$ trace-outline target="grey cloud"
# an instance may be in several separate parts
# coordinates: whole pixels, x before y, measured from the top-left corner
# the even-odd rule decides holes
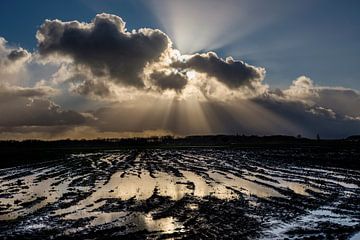
[[[284,90],[277,89],[268,91],[263,95],[245,99],[228,100],[221,102],[219,98],[211,98],[190,107],[178,101],[159,105],[159,99],[149,100],[141,97],[128,104],[122,102],[117,105],[95,110],[99,105],[90,105],[88,100],[81,109],[93,108],[91,120],[76,111],[65,110],[48,99],[49,88],[39,87],[28,88],[0,85],[0,111],[4,113],[0,119],[0,129],[26,129],[30,131],[37,129],[69,129],[68,126],[89,126],[101,132],[116,132],[156,130],[161,129],[181,135],[218,133],[273,134],[302,134],[312,138],[318,133],[323,137],[342,137],[360,133],[360,96],[357,90],[349,89],[317,86],[310,78],[302,77],[293,82],[289,88]],[[163,54],[171,50],[171,43],[168,37],[159,30],[145,29],[130,32],[125,29],[125,23],[117,16],[106,14],[100,14],[90,23],[51,21],[47,20],[40,28],[37,34],[40,54],[44,57],[58,56],[71,58],[74,63],[64,82],[73,84],[71,90],[81,95],[105,97],[111,93],[114,84],[143,88],[148,86],[144,79],[149,80],[155,89],[182,91],[191,81],[187,79],[186,71],[193,70],[215,78],[230,89],[235,90],[242,87],[255,88],[261,84],[265,76],[265,70],[230,58],[222,59],[212,52],[187,56],[176,56],[163,62]],[[6,46],[4,40],[0,40],[0,66],[19,66],[30,54],[21,48],[11,49]],[[143,78],[144,68],[149,75]],[[129,95],[133,94],[133,88],[129,88]],[[8,67],[1,67],[0,72],[4,70]]]
[[[253,99],[241,100],[226,103],[213,101],[199,102],[200,109],[194,110],[190,110],[186,102],[174,100],[169,109],[153,107],[159,102],[148,99],[140,105],[133,103],[124,103],[103,108],[97,110],[92,113],[97,120],[93,122],[92,126],[101,132],[105,132],[109,131],[114,132],[139,132],[160,129],[180,135],[207,134],[242,134],[253,135],[251,134],[263,135],[282,134],[295,136],[300,134],[306,137],[310,137],[315,138],[317,133],[323,138],[341,138],[360,133],[360,120],[353,120],[339,116],[330,109],[326,109],[319,106],[309,106],[302,102],[275,99],[271,96],[261,96]],[[205,120],[204,124],[199,118]]]
[[[301,76],[292,83],[289,88],[282,91],[278,90],[275,94],[281,97],[286,98],[290,100],[298,100],[306,102],[311,105],[316,105],[326,109],[331,109],[339,115],[343,116],[348,115],[356,118],[356,117],[360,116],[360,96],[359,92],[353,89],[349,89],[340,87],[316,86],[312,80],[304,76]]]
[[[0,138],[3,138],[4,135],[11,135],[6,139],[19,139],[19,138],[16,136],[21,134],[24,137],[20,138],[21,139],[28,139],[30,135],[33,138],[37,138],[42,139],[46,139],[42,136],[47,135],[53,136],[59,134],[72,129],[71,128],[74,126],[64,126],[66,125],[58,126],[29,126],[23,125],[25,126],[0,126]]]
[[[11,81],[14,76],[11,76],[19,72],[23,69],[23,64],[29,60],[31,56],[31,54],[27,51],[21,48],[14,48],[7,46],[7,42],[4,38],[0,37],[0,80],[7,81]]]
[[[250,99],[235,99],[225,102],[210,100],[199,102],[199,107],[196,111],[189,109],[186,100],[182,101],[174,100],[168,109],[154,107],[156,99],[143,99],[136,103],[124,103],[93,111],[94,118],[98,119],[93,126],[101,131],[139,131],[161,129],[181,135],[198,134],[251,134],[266,135],[277,134],[296,135],[300,134],[306,137],[315,137],[317,133],[323,138],[341,138],[360,133],[360,119],[355,106],[352,112],[350,103],[356,103],[359,99],[359,95],[356,90],[327,87],[320,87],[308,81],[298,81],[299,90],[292,87],[291,96],[288,91],[278,89]],[[334,104],[334,99],[342,99],[338,106]],[[330,101],[326,100],[328,94],[335,98]],[[302,90],[303,84],[299,82],[305,82],[306,88]],[[133,119],[137,119],[141,122],[134,123]],[[315,100],[308,102],[308,97]],[[188,113],[193,117],[188,119]],[[341,107],[345,110],[340,111]]]
[[[30,54],[26,50],[22,49],[15,49],[17,50],[12,50],[7,56],[8,59],[13,62],[16,61],[28,58]]]
[[[314,106],[316,107],[310,108],[309,112],[310,112],[316,115],[320,115],[325,117],[335,119],[336,117],[336,113],[331,109],[318,106]]]
[[[69,88],[70,92],[85,96],[98,97],[107,97],[111,95],[111,90],[108,82],[103,80],[97,79],[85,72],[80,69],[76,68],[71,68],[65,70],[70,72],[70,73],[68,78],[64,78],[58,79],[57,78],[60,73],[61,76],[61,70],[57,73],[55,78],[57,83],[64,84],[69,84],[70,86]]]
[[[150,76],[156,86],[160,87],[160,89],[164,90],[171,89],[169,90],[174,90],[179,92],[183,89],[184,89],[188,81],[186,75],[180,72],[172,72],[168,73],[165,71],[154,71]]]
[[[89,80],[85,80],[79,84],[73,86],[72,91],[81,95],[88,96],[93,96],[106,97],[110,95],[111,93],[110,88],[106,82],[100,81]]]
[[[312,99],[315,103],[326,108],[332,109],[339,114],[346,115],[354,117],[360,117],[360,93],[352,89],[336,88],[327,87],[317,88],[318,97]]]
[[[318,132],[322,137],[329,138],[341,138],[360,133],[360,120],[352,120],[347,117],[337,113],[337,112],[332,109],[317,105],[309,105],[300,101],[290,101],[283,99],[275,99],[270,96],[263,96],[252,100],[256,104],[293,124],[294,126],[298,126],[298,133],[310,137],[314,137]],[[296,135],[295,130],[291,134]]]
[[[85,123],[86,119],[80,114],[74,111],[63,110],[62,108],[45,97],[49,89],[35,88],[26,88],[0,85],[0,112],[4,113],[0,119],[0,127],[38,126],[74,125]]]
[[[119,16],[102,13],[95,16],[91,23],[81,23],[77,21],[65,22],[58,20],[46,20],[37,33],[39,52],[42,57],[63,57],[72,59],[75,64],[73,68],[85,73],[89,82],[84,82],[79,88],[77,93],[87,95],[91,92],[96,95],[97,91],[102,97],[106,92],[103,83],[96,83],[97,79],[111,81],[119,85],[135,87],[139,89],[149,88],[159,90],[174,90],[179,93],[190,83],[185,71],[193,70],[206,74],[210,77],[214,77],[219,81],[225,84],[228,88],[235,89],[245,86],[249,89],[255,90],[265,77],[265,70],[259,67],[255,67],[240,61],[235,60],[230,57],[222,59],[212,52],[187,56],[177,55],[176,50],[172,48],[172,44],[167,35],[159,30],[145,28],[128,32],[125,27],[125,23]],[[150,86],[145,82],[148,78],[154,86]],[[101,87],[92,92],[89,87]],[[90,69],[91,75],[86,71]]]
[[[2,102],[10,101],[17,98],[24,98],[41,97],[46,96],[48,93],[49,89],[43,88],[26,88],[15,86],[9,86],[0,84],[0,102],[4,103]]]
[[[85,66],[91,69],[92,73],[98,77],[102,77],[107,76],[117,83],[129,86],[143,87],[144,85],[141,75],[146,65],[158,60],[161,55],[171,44],[170,40],[164,33],[159,30],[147,29],[146,28],[131,32],[127,32],[125,28],[125,22],[118,16],[107,14],[98,14],[91,23],[80,23],[76,21],[70,22],[62,22],[58,20],[47,20],[40,28],[37,33],[39,51],[42,56],[47,56],[55,54],[67,56],[72,58],[76,64]]]
[[[234,60],[230,57],[225,60],[219,58],[216,54],[212,52],[201,54],[197,54],[193,55],[188,59],[184,61],[180,61],[173,64],[176,67],[193,69],[199,72],[204,73],[211,77],[215,77],[219,81],[223,83],[230,88],[234,89],[243,86],[253,87],[252,82],[260,82],[264,79],[265,75],[265,70],[262,68],[258,68],[245,63],[241,61]]]

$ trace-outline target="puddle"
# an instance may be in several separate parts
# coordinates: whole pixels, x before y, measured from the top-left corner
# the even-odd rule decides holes
[[[351,236],[350,240],[360,240],[360,232],[358,233],[354,234],[356,235]]]
[[[279,188],[286,188],[292,190],[294,193],[305,196],[310,196],[308,190],[319,193],[324,193],[324,191],[323,191],[318,188],[311,186],[310,187],[310,183],[304,184],[306,183],[301,183],[303,179],[297,179],[293,178],[292,181],[286,180],[282,178],[278,177],[273,177],[275,176],[261,174],[249,171],[247,171],[246,178],[255,181],[259,182]],[[258,177],[257,177],[253,175],[261,176],[267,179],[271,179],[271,181],[267,181]]]
[[[314,176],[308,175],[309,169],[308,171],[304,171],[298,170],[295,172],[293,172],[288,169],[282,169],[290,172],[283,173],[281,168],[277,168],[276,170],[263,168],[264,167],[257,167],[258,169],[266,172],[269,174],[278,175],[287,177],[292,176],[293,178],[297,178],[311,180],[315,181],[320,180],[326,183],[338,185],[342,187],[347,188],[358,189],[359,187],[357,184],[345,182],[343,181],[345,177],[337,174],[335,174],[331,171],[332,174],[329,174],[329,171],[324,170],[322,171],[320,170],[316,170],[312,169],[316,176]],[[319,173],[324,172],[326,172],[325,176],[324,176]],[[315,190],[316,192],[316,188],[314,188]]]
[[[128,233],[146,230],[150,232],[159,232],[163,234],[167,234],[176,232],[180,232],[184,227],[172,217],[161,218],[159,219],[153,219],[152,213],[139,213],[117,212],[108,213],[104,212],[92,212],[86,216],[94,219],[89,222],[88,227],[100,227],[104,228],[119,227],[127,226],[126,231],[123,232],[123,235]],[[66,231],[64,235],[70,235],[74,233],[79,232],[83,230],[83,228],[74,228]]]
[[[217,172],[209,172],[209,177],[220,183],[225,186],[230,187],[242,192],[247,195],[249,196],[254,195],[261,198],[274,197],[284,197],[284,196],[275,190],[271,188],[258,184],[250,180],[244,178],[240,178],[232,174],[221,174]]]
[[[236,193],[235,192],[231,190],[226,188],[226,186],[222,185],[221,184],[214,181],[207,181],[201,176],[189,171],[181,171],[181,172],[184,176],[186,180],[194,184],[194,188],[193,195],[197,197],[202,198],[207,196],[211,196],[220,199],[233,199],[238,197]]]
[[[36,180],[36,175],[32,175],[30,176],[24,177],[23,182],[15,187],[16,193],[12,195],[12,198],[1,198],[1,205],[6,207],[6,211],[10,213],[0,214],[0,220],[12,220],[22,216],[24,216],[34,212],[50,204],[54,203],[59,200],[61,196],[67,192],[67,188],[70,180],[65,180],[59,183],[59,179],[51,178],[43,180]],[[4,191],[5,193],[8,191]]]
[[[255,159],[244,151],[208,150],[145,150],[139,153],[132,151],[103,152],[88,154],[74,154],[69,156],[69,160],[49,166],[4,169],[0,173],[0,237],[11,236],[21,238],[30,233],[36,238],[41,238],[44,234],[53,233],[52,238],[57,239],[74,236],[83,236],[88,239],[101,230],[101,237],[117,236],[145,238],[163,238],[165,233],[170,238],[182,237],[212,239],[220,236],[226,238],[238,238],[244,234],[250,239],[262,236],[269,239],[275,237],[284,238],[289,237],[288,231],[306,228],[320,231],[318,225],[325,223],[343,227],[358,227],[360,217],[360,208],[355,204],[359,201],[359,186],[360,174],[353,170],[348,177],[342,169],[321,169],[303,168],[296,166],[289,167],[276,165],[263,159]],[[350,239],[356,239],[358,233]]]
[[[290,231],[300,229],[310,229],[309,234],[311,235],[312,229],[316,228],[319,224],[323,223],[330,224],[335,224],[341,226],[346,226],[350,227],[355,226],[359,224],[359,219],[353,216],[349,215],[346,211],[341,214],[337,213],[338,209],[334,206],[324,206],[318,209],[312,210],[288,223],[283,222],[278,220],[272,220],[271,226],[269,230],[264,233],[265,239],[274,238],[288,238],[290,237],[286,234]],[[334,203],[335,205],[340,203]]]

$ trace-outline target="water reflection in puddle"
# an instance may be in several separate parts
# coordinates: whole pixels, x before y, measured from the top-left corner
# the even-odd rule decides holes
[[[284,196],[280,194],[280,193],[273,189],[256,183],[252,181],[244,178],[240,178],[232,174],[222,174],[218,172],[209,172],[209,177],[222,184],[222,185],[230,187],[240,191],[245,194],[251,196],[249,195],[254,195],[261,198],[274,197],[284,197]]]
[[[202,198],[208,196],[214,197],[220,199],[226,200],[227,199],[233,199],[237,197],[238,197],[236,193],[220,183],[213,181],[207,180],[203,177],[193,172],[187,171],[181,171],[181,172],[186,180],[187,181],[193,184],[193,189],[194,187],[192,194],[197,197]]]
[[[294,198],[313,201],[319,196],[325,198],[340,187],[345,197],[356,194],[358,186],[341,173],[332,178],[326,170],[313,171],[307,170],[309,174],[303,174],[304,169],[296,168],[287,169],[273,166],[255,165],[237,165],[230,161],[214,157],[185,155],[178,166],[175,157],[169,159],[167,153],[149,155],[149,153],[133,154],[133,162],[129,161],[126,156],[116,153],[100,154],[83,154],[72,158],[83,158],[79,169],[70,165],[19,171],[14,170],[0,177],[0,221],[20,218],[19,222],[24,220],[36,223],[23,228],[34,231],[51,228],[51,223],[45,220],[49,219],[63,227],[65,233],[69,235],[94,230],[111,229],[115,227],[122,229],[120,235],[140,231],[168,233],[186,232],[188,226],[185,218],[196,216],[203,211],[207,212],[202,217],[211,215],[213,210],[210,205],[216,205],[215,211],[224,212],[223,206],[227,206],[225,210],[231,212],[233,206],[241,208],[241,214],[251,209],[262,209],[265,204],[274,204],[275,208],[270,208],[269,212],[276,211],[278,206],[292,202]],[[336,224],[347,225],[348,221],[355,220],[346,215],[335,214],[337,208],[322,208],[306,211],[305,215],[295,218],[295,222],[284,225],[283,221],[276,218],[280,227],[271,229],[272,233],[282,232],[295,226],[303,226],[295,223],[325,221],[331,218]],[[246,212],[251,217],[262,219],[254,213]],[[175,155],[181,159],[181,154]]]
[[[98,212],[88,212],[86,215],[87,218],[92,218],[87,227],[100,227],[104,229],[108,228],[119,227],[126,227],[126,230],[121,234],[126,234],[139,231],[146,230],[150,232],[155,232],[170,233],[182,231],[183,227],[175,218],[171,217],[166,217],[158,219],[154,219],[151,213],[141,213],[137,212],[133,213],[125,212]],[[66,235],[72,234],[84,230],[83,228],[74,228],[66,231]]]
[[[139,201],[143,201],[149,199],[155,194],[163,197],[167,197],[173,201],[181,200],[185,195],[191,195],[195,197],[202,198],[209,196],[224,200],[235,199],[239,197],[237,191],[250,195],[255,195],[259,197],[266,197],[273,196],[282,197],[282,195],[272,189],[238,177],[234,175],[215,172],[208,172],[203,176],[193,172],[184,170],[180,171],[182,177],[175,176],[162,172],[155,172],[152,174],[144,170],[137,174],[121,171],[114,173],[106,184],[98,183],[96,190],[88,197],[69,208],[59,209],[54,212],[54,216],[59,216],[66,220],[70,220],[91,219],[90,225],[100,225],[109,224],[117,226],[127,225],[130,222],[135,225],[135,230],[144,229],[151,231],[171,232],[174,229],[181,229],[181,224],[177,222],[174,218],[162,218],[155,220],[149,214],[124,212],[104,212],[98,209],[107,205],[107,200],[112,199],[117,199],[120,201],[126,201],[132,199]],[[192,210],[197,210],[198,204],[190,204],[186,206]],[[77,231],[79,230],[73,229],[69,231]]]
[[[107,183],[101,181],[95,186],[95,190],[90,196],[76,204],[66,209],[59,209],[55,211],[56,215],[64,215],[74,213],[66,217],[69,219],[74,218],[75,214],[79,218],[84,218],[90,212],[100,207],[106,203],[100,199],[108,199],[112,198],[124,201],[134,198],[139,201],[148,199],[153,195],[155,191],[161,196],[168,197],[174,201],[179,200],[188,194],[201,198],[209,196],[225,200],[235,199],[239,197],[237,191],[249,196],[254,195],[261,198],[274,197],[285,197],[274,189],[261,184],[262,183],[275,186],[288,188],[299,194],[308,195],[307,189],[317,190],[299,183],[286,181],[280,178],[271,178],[279,184],[268,182],[253,176],[248,173],[241,178],[232,174],[218,171],[212,171],[206,172],[204,176],[191,171],[180,170],[182,177],[179,177],[162,172],[156,172],[152,174],[144,169],[138,173],[119,171],[112,175]],[[21,185],[17,187],[23,191],[13,194],[11,198],[3,198],[1,204],[7,207],[9,213],[0,215],[0,220],[16,219],[16,218],[33,212],[47,205],[55,202],[64,194],[68,191],[68,185],[72,180],[68,180],[60,182],[55,178],[50,178],[42,180],[36,180],[38,175],[30,175],[23,178]],[[18,202],[24,203],[34,201],[37,199],[43,199],[27,208],[21,207]],[[85,191],[89,189],[83,186],[76,189]]]
[[[337,213],[337,209],[331,206],[324,206],[320,208],[310,211],[303,215],[297,218],[293,221],[289,223],[285,223],[282,221],[275,220],[271,223],[272,227],[267,231],[266,230],[264,236],[263,240],[267,239],[276,238],[280,239],[287,238],[287,232],[296,229],[312,229],[312,228],[316,229],[318,223],[326,223],[335,224],[341,226],[346,226],[350,227],[354,226],[358,224],[358,219],[348,215],[344,215]],[[309,239],[317,239],[320,237],[310,237],[309,235]]]
[[[11,220],[23,216],[30,214],[50,204],[57,202],[63,194],[67,192],[68,185],[71,181],[70,179],[62,181],[54,178],[50,178],[42,180],[39,180],[37,174],[24,177],[16,183],[12,183],[10,188],[8,188],[3,192],[16,192],[9,198],[1,198],[1,206],[5,206],[8,213],[0,214],[0,220]]]
[[[360,232],[359,232],[355,234],[349,239],[352,240],[360,240]]]
[[[270,175],[266,175],[252,172],[251,171],[247,171],[246,178],[252,181],[256,181],[265,184],[273,186],[279,188],[285,188],[289,189],[295,193],[301,195],[306,196],[310,196],[309,190],[315,192],[319,193],[323,193],[323,191],[318,188],[312,186],[311,187],[309,183],[302,183],[301,179],[292,178],[292,181],[291,181],[287,179],[286,180],[280,177],[275,177]],[[265,179],[269,179],[269,181],[263,180]],[[258,177],[259,176],[263,177],[263,179]]]

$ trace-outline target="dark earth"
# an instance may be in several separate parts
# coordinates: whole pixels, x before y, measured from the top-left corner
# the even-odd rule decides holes
[[[90,153],[79,153],[67,154],[64,158],[53,161],[0,169],[0,239],[7,239],[189,239],[360,239],[360,170],[320,165],[313,161],[315,153],[298,148],[287,148],[237,149],[197,148],[181,149],[103,150]],[[341,161],[348,153],[338,152],[332,157]]]

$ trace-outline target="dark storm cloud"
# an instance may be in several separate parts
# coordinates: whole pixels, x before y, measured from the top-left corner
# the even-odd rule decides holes
[[[165,71],[154,71],[150,76],[156,86],[163,90],[168,90],[166,89],[174,90],[178,92],[185,88],[186,85],[188,81],[186,75],[182,73],[178,72],[172,72],[168,73]]]
[[[264,79],[265,75],[265,70],[262,68],[257,68],[253,66],[247,64],[241,61],[234,60],[230,57],[225,60],[219,58],[214,52],[209,52],[204,54],[195,54],[185,61],[174,63],[175,68],[176,67],[193,69],[199,72],[204,73],[211,77],[215,77],[218,81],[222,82],[227,86],[232,89],[244,86],[252,87],[252,82],[260,82]]]
[[[82,65],[90,68],[93,74],[99,77],[108,76],[114,81],[128,86],[143,87],[144,85],[141,75],[146,65],[158,60],[161,55],[171,44],[169,38],[162,32],[158,30],[148,29],[140,29],[136,31],[127,32],[125,28],[125,22],[118,16],[107,14],[98,14],[90,24],[80,23],[76,21],[70,22],[62,22],[58,20],[47,20],[40,28],[37,33],[39,51],[42,56],[48,56],[54,54],[67,56],[72,58],[76,64]]]

